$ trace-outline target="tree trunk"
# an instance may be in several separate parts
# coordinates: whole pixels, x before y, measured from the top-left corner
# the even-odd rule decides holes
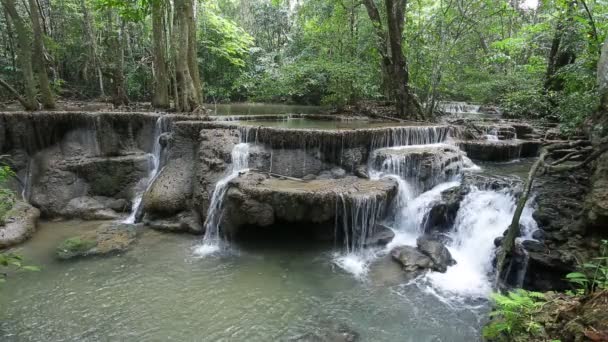
[[[125,53],[124,49],[125,43],[125,26],[126,24],[122,19],[120,23],[120,29],[117,34],[113,32],[113,22],[112,18],[114,13],[110,12],[108,13],[109,23],[109,27],[111,31],[112,38],[110,40],[110,46],[111,60],[113,61],[109,76],[110,76],[113,82],[113,87],[112,102],[115,106],[128,105],[129,101],[126,91],[124,72],[124,57]]]
[[[560,18],[557,24],[553,38],[549,55],[544,87],[546,91],[559,91],[563,89],[563,80],[556,76],[559,69],[567,65],[574,63],[576,55],[573,49],[569,45],[571,44],[564,44],[564,40],[570,38],[567,34],[571,25],[573,25],[572,11],[576,3],[572,1],[568,3],[568,8],[565,14],[565,18]]]
[[[170,107],[169,90],[169,76],[166,56],[167,52],[166,41],[166,29],[165,8],[166,4],[164,0],[160,0],[152,2],[152,19],[153,37],[154,43],[153,47],[154,61],[154,92],[152,102],[153,107],[165,109]]]
[[[193,79],[190,72],[189,61],[189,56],[190,50],[189,43],[191,39],[189,31],[191,26],[189,20],[194,19],[187,14],[192,11],[187,8],[193,6],[190,0],[175,0],[174,21],[174,39],[172,39],[173,45],[175,70],[176,76],[176,82],[177,92],[175,100],[175,107],[177,111],[185,112],[189,112],[197,108],[200,104],[195,87]]]
[[[101,62],[98,53],[95,31],[94,30],[93,25],[91,25],[92,19],[85,0],[81,0],[81,9],[83,13],[83,22],[86,34],[89,41],[90,53],[90,57],[93,65],[94,65],[98,80],[98,84],[100,96],[104,97],[105,95],[103,79],[103,75],[101,67]]]
[[[195,96],[199,105],[203,102],[203,92],[201,79],[198,65],[197,50],[197,35],[196,18],[194,10],[196,3],[191,0],[188,0],[188,4],[187,8],[188,12],[188,65],[195,89]]]
[[[6,12],[14,24],[17,35],[17,41],[19,50],[19,54],[17,59],[23,75],[25,99],[23,105],[26,110],[34,110],[38,109],[38,103],[36,99],[36,89],[33,72],[31,58],[30,41],[27,29],[23,20],[19,15],[17,11],[13,0],[1,0],[4,8]]]
[[[385,0],[387,17],[385,30],[380,14],[373,0],[363,0],[377,37],[378,45],[383,65],[382,66],[384,81],[388,83],[390,91],[390,98],[395,101],[397,116],[407,119],[416,120],[422,120],[426,119],[425,115],[419,102],[409,86],[409,72],[406,58],[403,52],[402,39],[405,20],[406,0]]]
[[[45,109],[55,109],[55,102],[54,97],[51,91],[48,75],[48,68],[44,54],[44,49],[43,34],[41,24],[39,8],[37,2],[34,0],[29,0],[30,10],[33,32],[33,49],[34,53],[33,56],[37,66],[37,71],[40,91],[41,93],[42,104]]]

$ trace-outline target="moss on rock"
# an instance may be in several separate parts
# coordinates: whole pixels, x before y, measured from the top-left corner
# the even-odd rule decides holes
[[[56,256],[60,259],[65,260],[80,257],[99,255],[107,255],[126,251],[135,240],[136,236],[136,231],[133,225],[114,223],[109,224],[105,224],[101,226],[93,232],[87,232],[77,236],[71,237],[63,241],[56,249]]]

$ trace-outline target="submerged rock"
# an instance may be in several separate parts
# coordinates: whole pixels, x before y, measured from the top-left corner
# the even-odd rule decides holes
[[[359,334],[345,324],[329,322],[323,322],[315,329],[316,331],[311,332],[291,338],[287,341],[300,342],[355,342],[359,340]]]
[[[17,201],[6,215],[3,224],[0,224],[0,248],[6,248],[20,243],[32,236],[36,229],[37,222],[41,212],[36,208],[27,203],[21,201]]]
[[[94,231],[84,233],[80,235],[66,239],[56,248],[56,256],[60,259],[65,260],[80,257],[100,255],[105,255],[123,252],[127,250],[131,244],[135,242],[136,232],[135,226],[127,224],[112,223],[102,225]]]

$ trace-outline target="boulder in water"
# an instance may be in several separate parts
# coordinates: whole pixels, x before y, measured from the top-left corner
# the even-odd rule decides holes
[[[428,269],[439,272],[445,273],[448,267],[456,264],[456,261],[452,258],[451,254],[441,241],[425,236],[417,239],[417,247],[409,246],[402,246],[394,248],[391,252],[393,259],[400,263],[405,271],[412,272],[422,271]]]
[[[0,222],[0,248],[6,248],[20,243],[32,236],[36,229],[37,222],[41,212],[36,208],[25,202],[17,201],[5,216],[4,222]]]
[[[443,273],[447,271],[447,267],[455,265],[456,261],[452,258],[451,254],[444,244],[439,241],[426,236],[424,236],[417,239],[417,246],[420,251],[430,257],[433,262],[433,266],[431,268],[436,271]]]
[[[433,260],[428,256],[420,251],[416,247],[408,246],[400,246],[402,247],[397,247],[391,251],[392,258],[400,263],[406,272],[414,272],[423,270],[430,269],[434,266]]]
[[[81,234],[64,240],[56,249],[56,256],[60,259],[65,260],[80,257],[115,254],[126,251],[131,244],[135,242],[136,234],[135,226],[127,224],[112,223],[102,225],[94,231]]]

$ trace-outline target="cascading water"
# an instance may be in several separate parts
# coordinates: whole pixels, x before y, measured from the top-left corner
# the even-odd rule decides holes
[[[123,222],[124,223],[132,224],[141,221],[142,215],[142,200],[144,195],[154,182],[159,173],[162,162],[161,156],[162,152],[162,147],[160,141],[160,135],[167,130],[167,129],[163,115],[157,119],[153,134],[153,144],[152,153],[150,153],[150,170],[147,178],[141,180],[136,187],[136,194],[132,202],[132,210],[130,214]]]
[[[228,185],[231,180],[238,176],[240,172],[247,170],[249,162],[249,151],[250,145],[247,143],[240,143],[235,145],[231,153],[232,164],[230,169],[226,175],[216,183],[211,200],[204,225],[205,229],[205,235],[203,239],[203,244],[195,248],[194,253],[199,256],[204,256],[211,254],[220,250],[221,246],[220,226],[223,215],[223,200],[228,189]]]
[[[477,105],[469,104],[465,102],[442,102],[438,104],[439,109],[447,113],[453,114],[474,113],[478,113],[481,106]]]
[[[446,273],[429,273],[425,277],[429,284],[443,296],[454,298],[472,297],[484,298],[492,291],[492,261],[495,251],[493,243],[494,239],[502,235],[509,225],[516,207],[516,198],[506,190],[497,191],[473,189],[464,199],[457,214],[453,230],[450,234],[451,241],[447,246],[457,263],[455,266],[449,267]],[[531,206],[527,206],[523,212],[521,222],[525,232],[536,230],[536,224],[532,216],[533,210]]]

